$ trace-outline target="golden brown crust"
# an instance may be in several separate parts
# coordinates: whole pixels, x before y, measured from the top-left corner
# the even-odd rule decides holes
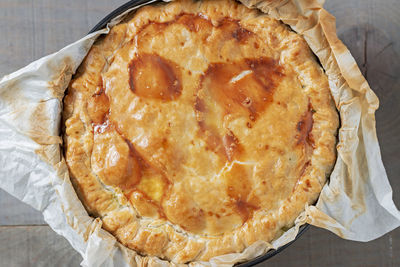
[[[94,45],[70,85],[64,104],[66,158],[74,184],[82,201],[90,213],[101,218],[105,229],[114,234],[120,242],[142,254],[155,256],[178,263],[209,259],[214,256],[241,251],[258,240],[272,241],[282,233],[282,228],[290,227],[305,205],[315,201],[335,160],[335,147],[338,118],[330,93],[327,78],[317,63],[304,40],[281,23],[233,1],[193,1],[188,0],[141,8],[130,21],[115,26],[108,35]]]

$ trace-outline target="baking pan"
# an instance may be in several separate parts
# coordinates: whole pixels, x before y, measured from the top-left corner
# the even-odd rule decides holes
[[[108,23],[114,18],[121,14],[127,10],[136,6],[148,3],[154,3],[154,1],[148,0],[131,0],[117,8],[110,13],[100,21],[97,25],[93,27],[89,33],[93,33],[94,32],[102,29],[106,27],[107,23]],[[275,249],[267,251],[266,253],[246,262],[240,263],[234,266],[241,267],[246,267],[253,266],[257,264],[267,260],[279,253],[289,246],[295,241],[300,238],[302,234],[309,229],[310,225],[306,224],[301,226],[297,235],[294,240],[281,247],[276,250]],[[161,2],[160,0],[155,2]]]

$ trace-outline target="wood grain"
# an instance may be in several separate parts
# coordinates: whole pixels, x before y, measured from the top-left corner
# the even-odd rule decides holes
[[[81,38],[104,17],[113,10],[127,1],[124,0],[115,0],[111,1],[105,0],[71,0],[67,1],[55,0],[0,0],[0,31],[1,35],[0,42],[0,77],[4,75],[12,72],[28,64],[33,61],[51,53],[55,52],[67,45]]]
[[[58,235],[48,226],[17,226],[12,227],[6,226],[2,226],[0,229],[0,266],[15,267],[20,267],[33,266],[37,267],[70,266],[79,266],[82,259],[80,255],[75,251],[63,237]]]
[[[400,1],[396,0],[328,0],[325,6],[337,19],[338,35],[349,48],[372,87],[380,99],[380,108],[376,114],[378,136],[380,141],[383,159],[394,193],[395,203],[400,204],[400,36],[397,32],[400,28]],[[67,2],[59,0],[0,0],[0,77],[24,66],[36,59],[58,50],[83,36],[102,18],[126,0],[71,0]],[[10,225],[0,227],[0,266],[79,266],[82,257],[69,246],[66,240],[55,233],[47,226],[10,226],[14,225],[36,225],[44,223],[41,214],[0,190],[0,225]],[[400,228],[374,241],[366,243],[346,241],[326,231],[313,227],[297,241],[283,252],[258,266],[400,266]]]
[[[313,267],[334,266],[359,267],[370,266],[385,267],[400,266],[400,258],[398,255],[398,250],[400,247],[400,231],[394,231],[372,242],[364,243],[344,240],[325,230],[314,227],[312,227],[307,233],[281,253],[264,263],[260,264],[259,267],[265,266],[272,267],[286,266],[291,267],[299,267],[308,266]]]
[[[13,225],[42,225],[46,223],[43,219],[43,215],[38,211],[34,209],[28,205],[22,202],[5,192],[0,189],[0,226]]]

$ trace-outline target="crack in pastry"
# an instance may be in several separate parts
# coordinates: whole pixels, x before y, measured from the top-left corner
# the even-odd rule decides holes
[[[76,191],[90,214],[101,218],[104,228],[113,234],[121,243],[143,255],[155,256],[177,263],[186,263],[198,260],[206,261],[215,256],[241,251],[258,240],[270,242],[291,226],[306,204],[312,204],[316,199],[335,160],[335,147],[338,118],[330,93],[327,77],[319,66],[303,38],[278,21],[231,0],[205,1],[180,0],[141,8],[128,20],[113,27],[108,35],[96,42],[71,82],[65,100],[65,156]]]

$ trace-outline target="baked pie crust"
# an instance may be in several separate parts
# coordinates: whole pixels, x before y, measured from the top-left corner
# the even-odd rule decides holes
[[[90,214],[101,219],[104,228],[114,235],[121,243],[143,255],[155,256],[177,263],[187,263],[193,261],[206,261],[215,256],[242,251],[257,240],[272,241],[293,225],[295,219],[304,209],[305,205],[315,202],[336,159],[335,148],[338,117],[329,89],[328,79],[303,38],[275,19],[230,0],[208,1],[184,0],[142,7],[126,21],[113,27],[108,35],[97,40],[71,82],[64,101],[65,139],[65,155],[73,183],[82,202]]]

